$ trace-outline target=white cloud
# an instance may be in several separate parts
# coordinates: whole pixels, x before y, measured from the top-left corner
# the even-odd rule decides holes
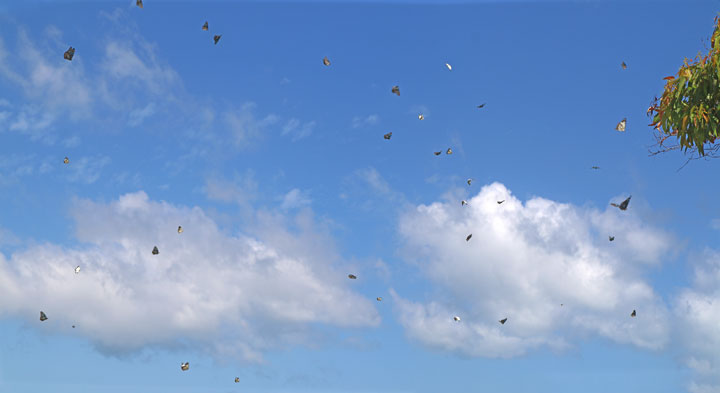
[[[297,232],[289,232],[282,217],[259,213],[258,237],[224,234],[202,209],[178,206],[150,200],[144,191],[125,195],[108,204],[83,200],[76,202],[72,211],[78,240],[84,245],[72,248],[48,244],[30,247],[7,258],[0,253],[0,314],[20,315],[30,321],[35,321],[41,309],[50,317],[44,325],[63,332],[75,323],[78,331],[102,349],[110,351],[132,351],[148,346],[195,344],[217,356],[239,355],[249,361],[261,361],[264,350],[305,343],[312,334],[311,324],[320,323],[335,326],[375,326],[380,319],[372,302],[348,289],[344,273],[336,272],[331,263],[336,257],[323,232],[317,232],[311,216],[298,216],[295,221]],[[77,276],[72,270],[77,264],[83,268]],[[151,255],[153,246],[158,246],[160,255]],[[176,230],[178,224],[185,229],[181,235]]]
[[[304,138],[310,135],[316,125],[316,121],[311,121],[301,125],[301,122],[295,118],[291,118],[285,125],[283,128],[282,135],[292,135],[292,141],[296,141]]]
[[[297,208],[309,205],[311,204],[311,200],[307,194],[299,189],[293,189],[283,196],[281,206],[281,208],[285,210]]]
[[[379,120],[379,116],[376,114],[372,114],[365,117],[361,117],[357,116],[353,118],[352,123],[352,127],[354,128],[358,128],[366,126],[376,125],[377,124]]]
[[[401,218],[399,230],[405,242],[404,255],[424,273],[442,295],[442,300],[425,304],[397,298],[400,320],[410,336],[429,346],[474,356],[505,357],[521,355],[529,349],[544,345],[553,348],[562,348],[570,344],[573,337],[596,334],[621,343],[629,343],[646,349],[660,349],[667,343],[669,333],[668,312],[662,301],[642,278],[641,268],[663,254],[671,243],[669,235],[641,224],[631,209],[623,213],[613,207],[602,212],[591,209],[584,209],[535,197],[523,203],[501,184],[495,183],[485,187],[463,207],[460,203],[461,197],[449,196],[449,200],[416,207]],[[610,227],[617,233],[615,242],[608,242],[606,230]],[[453,325],[453,315],[461,315],[460,326]],[[632,309],[637,309],[638,318],[629,318]],[[509,323],[501,325],[496,321],[506,317]],[[471,232],[473,236],[469,242],[464,239]],[[632,237],[622,245],[623,236]],[[644,241],[631,241],[637,236]],[[505,199],[501,206],[496,201]]]
[[[99,155],[94,156],[77,158],[70,157],[70,164],[66,165],[64,169],[67,171],[66,177],[69,181],[89,184],[93,183],[99,179],[103,168],[111,162],[110,157]]]
[[[128,121],[128,125],[134,127],[139,125],[147,118],[155,114],[155,103],[151,102],[144,107],[136,109],[130,112]]]
[[[227,111],[224,115],[224,121],[236,145],[240,147],[244,147],[252,140],[260,136],[265,128],[278,122],[279,118],[275,114],[270,114],[261,119],[256,118],[254,111],[256,104],[252,103],[244,103],[239,111]]]

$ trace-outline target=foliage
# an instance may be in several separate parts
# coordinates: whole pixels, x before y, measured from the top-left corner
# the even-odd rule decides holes
[[[693,62],[689,62],[687,57],[676,75],[665,77],[666,83],[662,97],[654,101],[647,112],[648,116],[653,116],[653,122],[649,125],[655,127],[655,138],[661,149],[652,154],[679,149],[697,151],[699,157],[711,156],[720,149],[720,142],[715,146],[715,142],[718,138],[718,125],[720,125],[720,17],[716,17],[714,30],[711,40],[711,47],[707,55],[698,54]],[[670,136],[675,136],[679,144],[672,146],[667,146],[663,144]]]

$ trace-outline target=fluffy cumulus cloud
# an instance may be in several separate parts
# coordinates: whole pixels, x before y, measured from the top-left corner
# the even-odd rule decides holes
[[[148,346],[198,345],[216,355],[236,355],[251,361],[260,361],[264,351],[292,344],[306,343],[315,331],[311,326],[317,323],[343,327],[376,326],[380,321],[373,303],[348,289],[345,276],[332,266],[338,255],[327,248],[328,240],[313,225],[312,216],[295,217],[296,232],[285,229],[286,218],[258,213],[257,237],[224,234],[202,209],[178,206],[150,200],[143,191],[124,195],[108,204],[84,200],[77,201],[72,210],[79,246],[69,247],[47,244],[33,246],[10,256],[0,255],[0,314],[21,316],[36,323],[41,309],[50,318],[40,326],[45,329],[68,332],[73,324],[78,327],[72,331],[85,335],[101,349],[109,351],[132,351]],[[159,250],[158,256],[150,253],[155,245]],[[82,266],[79,274],[73,273],[76,265]],[[178,224],[183,226],[183,233],[177,233]]]
[[[677,335],[683,349],[686,365],[695,371],[697,380],[691,383],[689,390],[693,393],[720,392],[720,328],[720,263],[720,251],[706,250],[703,258],[698,258],[699,261],[695,267],[695,275],[692,287],[684,289],[677,297],[674,304],[674,313],[678,321]]]
[[[642,277],[643,269],[656,262],[671,242],[669,235],[642,224],[631,208],[624,212],[610,206],[603,211],[581,208],[536,197],[523,203],[501,184],[495,183],[484,187],[462,207],[458,196],[450,196],[447,201],[417,206],[402,216],[399,227],[405,257],[419,268],[435,286],[434,301],[419,302],[403,298],[401,294],[394,294],[400,320],[409,336],[429,346],[473,356],[512,357],[542,345],[559,350],[572,344],[572,339],[595,334],[614,341],[653,350],[663,348],[669,337],[669,313],[661,299]],[[498,323],[501,318],[509,318],[505,326]],[[637,319],[629,316],[633,309],[637,310]],[[453,321],[455,314],[461,317],[460,324]],[[616,241],[609,242],[608,235],[615,235]]]

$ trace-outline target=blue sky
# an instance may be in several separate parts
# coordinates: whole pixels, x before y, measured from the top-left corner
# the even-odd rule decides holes
[[[720,250],[716,245],[720,223],[714,160],[695,160],[679,171],[687,158],[677,151],[649,158],[653,137],[644,111],[685,57],[695,56],[711,33],[718,2],[427,2],[185,2],[145,0],[143,9],[125,1],[2,3],[0,11],[0,275],[0,392],[439,392],[720,392]],[[633,195],[627,212],[608,205]],[[77,49],[71,63],[61,56],[70,45]],[[628,118],[625,134],[613,130],[622,118]],[[50,318],[39,322],[40,309]]]

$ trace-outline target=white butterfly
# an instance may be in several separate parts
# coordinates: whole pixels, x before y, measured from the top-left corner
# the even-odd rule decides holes
[[[618,123],[615,129],[618,131],[623,132],[627,131],[626,130],[626,118],[623,119],[623,120]]]
[[[74,269],[75,274],[78,274],[79,273],[81,269],[79,265]]]

